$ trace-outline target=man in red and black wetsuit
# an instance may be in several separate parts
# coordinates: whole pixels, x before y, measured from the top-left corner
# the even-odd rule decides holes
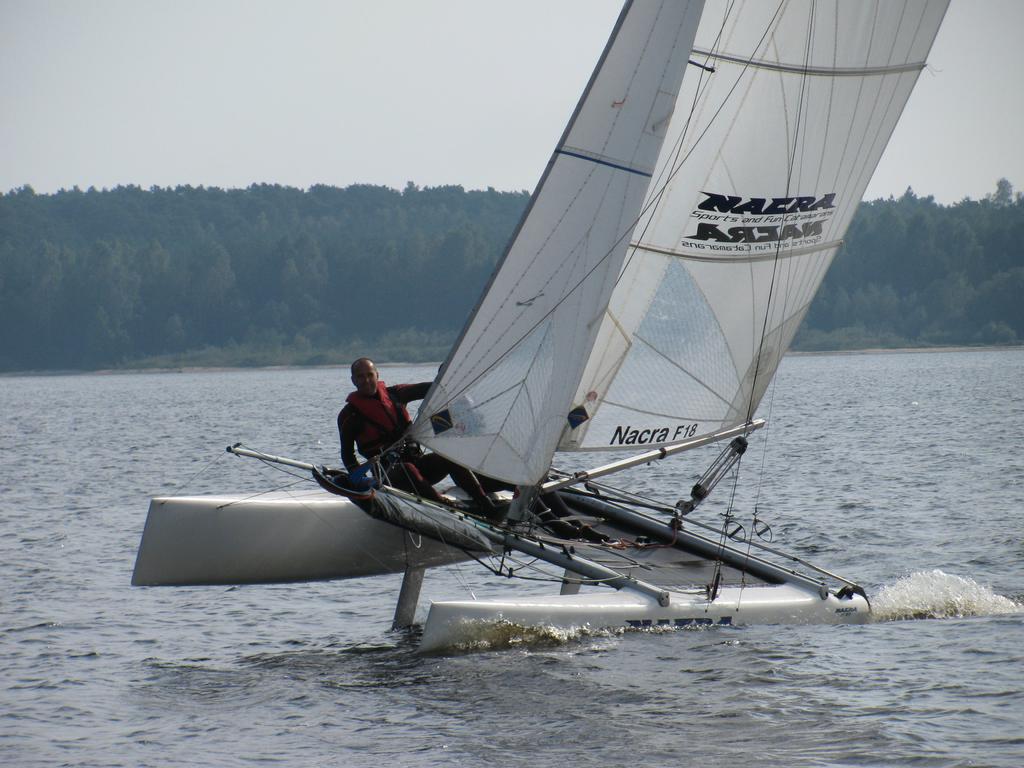
[[[389,485],[416,493],[421,497],[444,503],[444,499],[433,486],[448,474],[486,513],[494,508],[473,472],[437,454],[422,454],[416,445],[397,446],[412,421],[405,406],[408,402],[424,399],[431,383],[386,386],[380,379],[375,364],[369,358],[360,358],[351,365],[351,377],[357,391],[350,393],[337,419],[341,443],[341,460],[349,472],[360,466],[354,447],[367,459],[376,459],[384,450],[394,447],[399,451],[399,460],[387,468]]]

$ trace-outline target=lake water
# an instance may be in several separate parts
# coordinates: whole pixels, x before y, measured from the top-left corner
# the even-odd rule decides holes
[[[779,545],[866,585],[878,620],[865,626],[758,627],[541,637],[480,652],[429,658],[416,654],[415,637],[388,631],[400,577],[302,585],[186,588],[131,588],[129,581],[150,495],[179,492],[266,491],[292,479],[222,450],[233,442],[317,462],[336,462],[335,413],[349,385],[342,369],[284,370],[0,378],[0,765],[151,766],[218,765],[460,766],[671,765],[732,766],[1024,766],[1024,445],[1024,350],[789,357],[760,412],[772,425],[751,438],[734,504],[742,516],[757,502]],[[421,597],[420,620],[430,599],[558,590],[556,586],[514,583],[491,576],[473,564],[428,572]],[[718,450],[712,448],[634,472],[628,482],[666,500],[680,498]],[[433,378],[431,367],[385,367],[389,383]],[[696,515],[713,523],[733,491],[725,483]]]

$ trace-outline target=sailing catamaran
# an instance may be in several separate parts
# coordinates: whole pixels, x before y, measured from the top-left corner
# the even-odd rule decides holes
[[[896,3],[784,0],[777,2],[628,1],[494,275],[422,404],[407,438],[516,490],[503,522],[488,521],[469,508],[436,504],[386,485],[386,468],[378,468],[379,487],[359,488],[345,472],[233,446],[230,451],[308,470],[320,487],[244,498],[228,496],[153,499],[132,579],[136,585],[259,583],[357,577],[406,571],[395,625],[410,625],[424,569],[462,560],[525,555],[558,568],[562,594],[553,597],[433,602],[421,641],[424,650],[444,648],[482,622],[582,627],[676,626],[765,622],[862,622],[871,614],[863,588],[782,552],[756,537],[761,525],[755,517],[748,535],[732,513],[713,525],[692,514],[720,480],[734,473],[751,435],[765,423],[754,415],[832,260],[922,68],[946,9],[947,0],[907,0]],[[727,444],[684,500],[670,506],[605,484],[607,475],[719,441]],[[640,454],[585,472],[560,472],[551,466],[558,451],[632,451]]]

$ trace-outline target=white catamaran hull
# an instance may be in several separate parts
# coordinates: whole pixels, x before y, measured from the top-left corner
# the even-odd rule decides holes
[[[465,553],[372,518],[349,500],[317,489],[303,492],[263,494],[252,499],[236,496],[201,496],[152,499],[131,583],[136,586],[270,583],[338,579],[399,573],[411,568],[438,566],[465,560]]]
[[[708,602],[705,591],[671,592],[668,606],[661,606],[657,599],[626,590],[508,600],[454,601],[435,602],[431,605],[421,641],[421,652],[432,652],[472,645],[485,636],[487,627],[502,623],[525,627],[547,627],[590,630],[657,627],[668,628],[709,625],[778,624],[860,624],[870,620],[870,606],[861,595],[840,598],[831,593],[823,600],[817,592],[785,584],[771,586],[723,587],[714,602]]]

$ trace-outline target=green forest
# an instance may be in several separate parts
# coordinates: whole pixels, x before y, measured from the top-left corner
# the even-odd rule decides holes
[[[120,187],[37,194],[27,185],[0,197],[0,371],[87,370],[144,367],[299,365],[345,363],[364,353],[383,361],[435,361],[443,358],[479,295],[527,203],[528,193],[446,187],[420,188],[411,183],[403,190],[364,185],[302,189],[258,184],[245,189]],[[1024,339],[1024,201],[1003,178],[990,196],[946,206],[908,190],[901,198],[863,202],[795,342],[798,350],[840,350],[879,347],[1016,344]]]

